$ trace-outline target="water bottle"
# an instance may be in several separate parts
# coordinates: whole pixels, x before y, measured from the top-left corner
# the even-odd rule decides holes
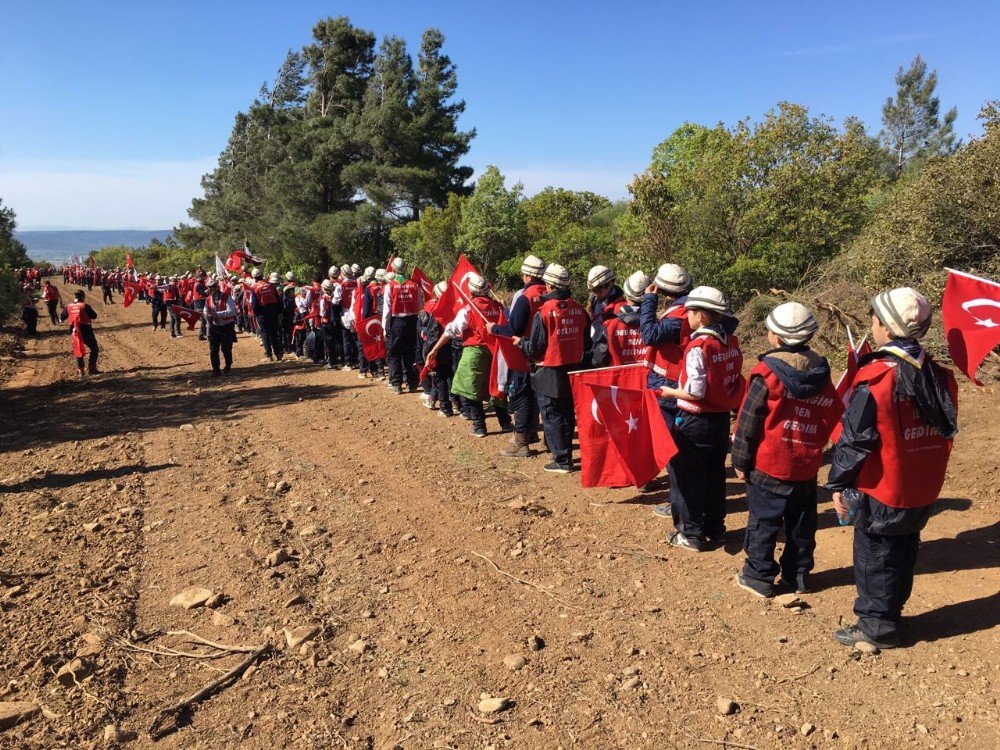
[[[860,492],[854,488],[846,488],[842,493],[841,503],[848,509],[846,515],[838,515],[839,525],[844,526],[851,525],[857,513],[862,496]]]

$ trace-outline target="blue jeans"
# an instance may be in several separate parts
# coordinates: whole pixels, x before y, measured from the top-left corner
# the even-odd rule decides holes
[[[575,419],[574,406],[572,397],[554,398],[537,393],[537,399],[547,446],[553,456],[555,462],[566,468],[570,468],[572,464],[572,438],[575,427]]]
[[[808,575],[814,565],[815,538],[817,522],[817,503],[816,482],[797,482],[784,485],[792,489],[789,495],[783,495],[768,490],[750,481],[747,486],[748,519],[744,542],[745,560],[743,574],[745,578],[770,586],[780,572],[785,580],[793,584],[801,577]],[[785,533],[785,546],[778,564],[774,559],[774,552],[778,536],[783,528]]]

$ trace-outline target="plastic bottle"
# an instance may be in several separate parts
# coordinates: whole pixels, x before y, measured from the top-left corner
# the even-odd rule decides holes
[[[856,515],[862,497],[860,492],[853,488],[846,488],[842,493],[841,502],[847,509],[846,515],[837,514],[840,526],[846,526],[851,525]]]

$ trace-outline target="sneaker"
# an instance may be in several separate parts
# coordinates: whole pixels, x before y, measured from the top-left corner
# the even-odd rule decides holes
[[[401,395],[403,394],[403,390],[401,386],[395,385],[394,386],[390,386],[391,391],[395,394],[397,395]]]
[[[560,474],[567,474],[572,471],[572,467],[561,464],[554,461],[544,466],[545,472]]]
[[[669,545],[696,552],[702,552],[702,544],[700,540],[695,537],[688,536],[680,532],[675,532],[667,536],[667,540]]]
[[[417,385],[409,385],[408,388],[409,393],[414,394],[412,393],[417,393],[421,392],[419,386]]]
[[[85,378],[85,372],[83,368],[78,368],[78,378],[83,379]]]
[[[487,432],[485,428],[473,428],[470,433],[475,437],[480,438],[484,438],[487,436]]]
[[[332,370],[336,369],[333,365],[329,364],[327,364],[322,367],[327,370]]]
[[[744,577],[742,573],[737,573],[735,580],[737,586],[742,589],[758,597],[768,599],[773,598],[774,594],[773,587],[767,587],[766,583],[750,582]]]
[[[259,361],[262,363],[273,362],[273,357],[268,357],[266,356]]]
[[[668,502],[653,506],[652,512],[654,516],[665,518],[672,518],[671,504]]]
[[[454,413],[449,411],[450,412],[447,412],[439,410],[439,416],[443,417],[448,418],[454,417]]]
[[[430,398],[428,394],[425,393],[420,396],[421,404],[428,409],[433,409],[437,407],[433,406]]]
[[[876,647],[878,650],[884,650],[896,648],[900,645],[898,636],[887,641],[878,641],[865,634],[856,624],[836,630],[833,634],[834,638],[840,643],[846,646],[853,647],[860,642],[864,642]]]

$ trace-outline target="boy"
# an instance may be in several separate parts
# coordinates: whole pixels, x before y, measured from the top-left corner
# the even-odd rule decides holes
[[[737,407],[742,399],[745,381],[741,373],[742,356],[737,337],[727,331],[722,322],[724,318],[731,317],[728,301],[720,290],[702,285],[689,292],[685,305],[687,322],[692,332],[683,354],[677,387],[661,386],[659,390],[662,399],[676,399],[677,411],[672,432],[678,452],[669,463],[671,512],[676,531],[667,538],[671,545],[698,552],[710,545],[721,543],[725,532],[725,460],[729,444],[729,412]]]
[[[957,386],[951,372],[937,364],[918,344],[931,323],[931,308],[927,298],[912,288],[904,287],[880,293],[873,298],[871,312],[872,340],[879,348],[861,362],[843,421],[843,433],[835,448],[827,488],[833,491],[833,504],[843,520],[854,514],[854,569],[858,595],[854,607],[857,623],[834,632],[835,639],[851,647],[862,641],[884,650],[900,645],[901,611],[911,592],[920,536],[942,487],[957,426]],[[851,487],[858,493],[855,507],[849,508],[844,494]]]
[[[810,310],[796,301],[777,306],[766,318],[767,338],[772,348],[762,354],[750,375],[748,388],[738,416],[732,451],[732,463],[737,477],[747,482],[748,519],[744,542],[745,565],[736,578],[737,586],[767,599],[775,594],[775,579],[780,572],[782,582],[800,594],[809,591],[808,576],[813,567],[817,513],[817,475],[826,443],[844,408],[832,384],[828,361],[807,346],[819,326]],[[783,526],[786,540],[779,566],[774,559],[775,544]]]

